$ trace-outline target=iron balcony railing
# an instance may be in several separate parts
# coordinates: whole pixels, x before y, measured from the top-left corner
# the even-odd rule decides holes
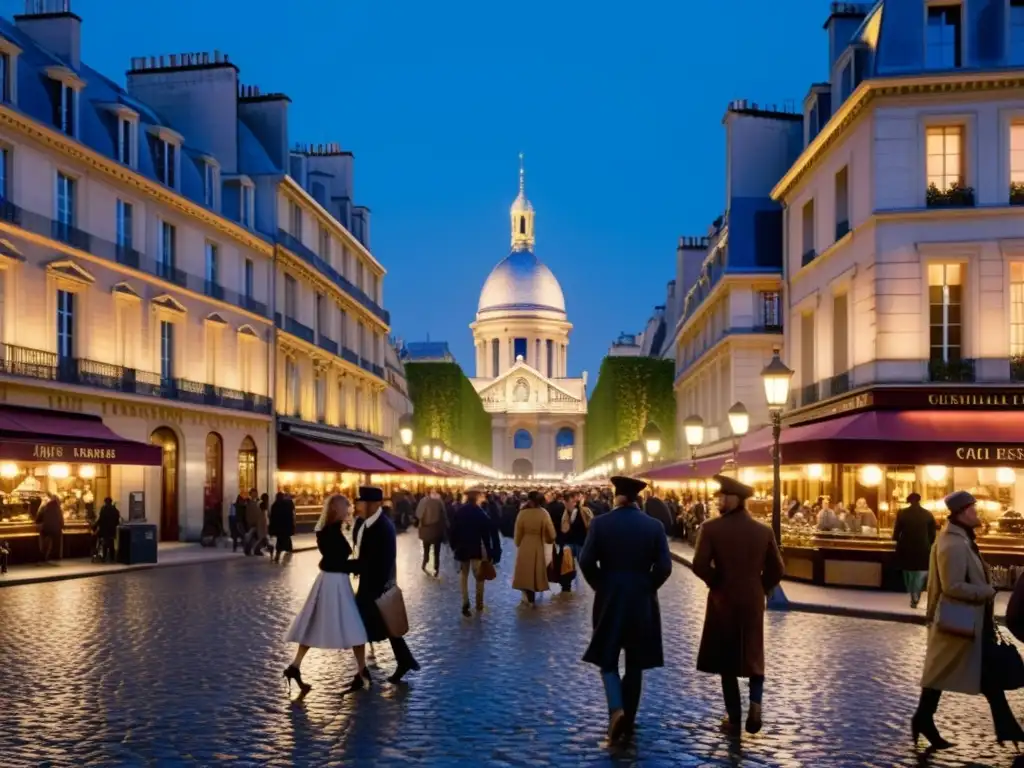
[[[7,344],[0,344],[0,373],[8,375],[89,387],[115,392],[147,396],[268,415],[272,413],[272,403],[269,397],[182,379],[162,379],[159,374],[82,358],[62,357],[55,353]]]
[[[311,265],[373,314],[390,326],[390,314],[373,300],[370,296],[342,275],[322,257],[306,246],[298,239],[284,229],[278,229],[278,243],[291,251]]]
[[[347,347],[342,347],[341,354],[342,359],[355,365],[359,365],[360,358],[354,351]]]
[[[337,342],[322,334],[318,334],[317,341],[319,347],[332,354],[337,356],[339,353],[339,346]]]
[[[7,200],[0,200],[0,219],[28,231],[59,241],[97,257],[153,275],[176,285],[239,307],[264,317],[268,317],[268,308],[266,304],[181,269],[171,262],[150,257],[128,245],[115,243],[68,224],[22,208]]]
[[[848,371],[821,381],[820,397],[824,399],[844,394],[850,390],[850,377]]]

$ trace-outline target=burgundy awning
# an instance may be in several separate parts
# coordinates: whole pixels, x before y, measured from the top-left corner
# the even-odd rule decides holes
[[[124,439],[105,425],[99,416],[63,413],[46,409],[0,406],[0,459],[12,461],[149,466],[158,466],[161,462],[161,447]]]
[[[699,458],[695,464],[690,460],[676,462],[653,469],[643,475],[647,479],[655,482],[664,481],[674,481],[694,479],[705,479],[721,472],[724,464],[730,458],[730,454],[719,454],[712,456]]]
[[[284,471],[313,472],[346,472],[391,474],[400,471],[358,445],[332,443],[305,438],[300,438],[284,434],[278,434],[278,469]]]
[[[411,459],[401,457],[379,448],[364,447],[364,449],[378,458],[395,467],[396,472],[414,475],[423,475],[434,476],[440,474],[432,469]]]
[[[1024,466],[1024,412],[908,411],[869,411],[783,429],[780,440],[782,464],[828,463],[969,466]],[[740,444],[739,464],[747,466],[770,464],[771,430],[765,429],[751,435]]]

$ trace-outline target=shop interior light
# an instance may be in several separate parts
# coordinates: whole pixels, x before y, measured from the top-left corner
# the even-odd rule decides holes
[[[70,467],[66,464],[53,464],[48,467],[48,476],[55,479],[67,479],[70,475]]]
[[[1000,467],[996,469],[996,478],[998,485],[1005,486],[1013,485],[1016,480],[1016,474],[1014,469],[1009,467]]]
[[[11,462],[0,464],[0,477],[10,479],[18,476],[19,470],[17,464]]]
[[[83,479],[90,479],[95,478],[96,474],[96,469],[94,465],[81,465],[79,468],[79,477]]]
[[[284,472],[280,472],[279,475],[280,482],[284,484],[290,484],[294,482],[296,477],[295,473],[286,471]]]
[[[624,455],[618,455],[615,459],[615,464],[617,469],[621,471],[625,468],[626,460]]]
[[[451,462],[452,456],[451,452],[447,450],[444,450],[441,457],[443,461],[447,463]]]
[[[755,482],[756,478],[756,473],[754,469],[750,468],[746,468],[741,471],[741,480],[744,484],[751,485]]]
[[[717,493],[720,488],[720,484],[716,481],[712,479],[707,482],[707,489],[709,493]]]
[[[820,464],[811,464],[807,466],[807,477],[813,480],[817,480],[823,478],[823,466]]]
[[[943,483],[947,480],[948,472],[947,467],[939,465],[929,465],[925,467],[925,473],[929,480],[934,483]]]
[[[884,477],[881,468],[876,465],[867,465],[861,468],[860,475],[861,483],[867,487],[875,487],[879,485]]]

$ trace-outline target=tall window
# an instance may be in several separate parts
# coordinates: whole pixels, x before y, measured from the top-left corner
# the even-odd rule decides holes
[[[321,258],[330,264],[331,246],[331,239],[330,232],[326,227],[321,224],[319,227],[318,252]]]
[[[239,336],[238,341],[240,389],[244,392],[253,392],[253,368],[252,361],[254,356],[250,347],[250,343]]]
[[[359,351],[360,356],[365,359],[369,357],[367,350],[366,328],[361,322],[357,322],[357,335]]]
[[[75,115],[75,103],[77,94],[74,88],[67,84],[54,80],[51,87],[51,96],[53,104],[53,120],[54,126],[64,133],[70,136],[76,136]]]
[[[339,379],[338,384],[337,396],[338,400],[338,424],[343,427],[347,426],[348,419],[345,380]]]
[[[373,301],[377,302],[381,301],[378,294],[379,288],[379,279],[377,275],[371,273],[370,288],[370,297]]]
[[[1024,63],[1024,0],[1010,0],[1010,45],[1011,61],[1016,64]]]
[[[529,431],[524,429],[520,429],[515,432],[513,439],[514,449],[519,450],[528,450],[532,448],[533,439]]]
[[[948,69],[961,67],[962,12],[960,3],[948,5],[934,5],[928,8],[927,17],[926,44],[925,58],[927,67],[933,69]]]
[[[219,267],[219,250],[217,245],[211,242],[206,242],[205,247],[205,279],[208,291],[219,285],[219,281],[218,277]]]
[[[174,323],[163,319],[160,323],[160,366],[161,378],[164,383],[174,380]]]
[[[250,229],[253,227],[254,215],[254,188],[247,185],[242,185],[240,197],[241,201],[240,220],[241,225]]]
[[[157,139],[156,143],[155,162],[158,179],[170,187],[176,188],[176,181],[177,159],[178,149],[177,145],[170,141],[162,139]]]
[[[766,330],[781,329],[782,325],[781,308],[781,301],[779,291],[761,291],[762,313],[762,322]]]
[[[314,389],[316,416],[316,420],[322,423],[326,422],[326,381],[324,372],[317,372],[314,382]]]
[[[290,209],[290,220],[291,234],[297,239],[301,241],[302,237],[302,230],[303,220],[301,207],[296,203],[292,202]]]
[[[365,430],[366,420],[363,405],[363,395],[362,388],[357,386],[354,393],[355,429],[360,430]]]
[[[11,63],[9,54],[5,53],[0,53],[0,97],[5,104],[10,104],[12,99],[11,76]]]
[[[221,355],[221,342],[222,326],[207,322],[206,325],[206,352],[207,374],[206,383],[212,385],[216,385],[218,380],[217,374]]]
[[[1011,264],[1010,296],[1011,300],[1010,335],[1010,356],[1017,358],[1024,358],[1024,263],[1016,262]]]
[[[10,183],[11,161],[11,154],[9,149],[5,147],[0,147],[0,199],[6,200],[10,198]]]
[[[356,258],[355,283],[356,287],[362,290],[364,281],[364,269],[362,261]]]
[[[58,171],[56,181],[56,199],[57,203],[56,217],[64,238],[75,224],[75,179]]]
[[[934,361],[955,362],[961,358],[962,304],[962,264],[932,264],[928,266],[929,296],[930,359]]]
[[[116,205],[116,230],[117,246],[124,251],[132,248],[133,238],[133,207],[131,203],[118,199]]]
[[[75,296],[71,291],[57,290],[57,353],[60,358],[73,358],[75,354],[74,336],[75,332],[74,312]]]
[[[295,318],[297,307],[297,283],[293,276],[285,274],[284,299],[285,305],[284,307],[286,317]]]
[[[962,126],[928,126],[926,133],[927,181],[929,186],[935,185],[941,192],[963,183],[963,130]]]
[[[244,295],[246,299],[251,300],[254,296],[254,264],[252,259],[246,258],[244,264],[243,285]]]
[[[802,210],[802,239],[803,255],[805,263],[816,255],[815,236],[815,214],[814,201],[810,200],[804,206]]]
[[[493,378],[499,376],[500,364],[500,345],[498,339],[493,339],[491,343],[492,370],[491,374]]]
[[[204,175],[204,204],[210,208],[215,208],[216,202],[216,192],[219,180],[218,167],[213,163],[208,161],[203,163]]]
[[[527,356],[528,342],[527,338],[514,338],[514,345],[513,354],[514,360],[522,357],[525,362]]]
[[[285,365],[285,401],[286,415],[300,416],[299,379],[297,364],[292,358],[286,358]]]
[[[835,214],[836,228],[835,237],[837,241],[846,235],[850,230],[849,215],[849,174],[848,167],[844,166],[836,175],[835,180]]]
[[[1011,183],[1020,184],[1024,184],[1024,123],[1015,123],[1010,126],[1010,179]]]
[[[118,138],[117,157],[120,162],[129,166],[134,167],[136,128],[136,123],[132,120],[126,117],[119,117],[118,122]]]
[[[845,292],[833,296],[832,343],[833,369],[833,377],[847,372],[849,367],[848,362],[848,296]],[[832,392],[828,394],[840,394],[837,392]]]
[[[554,345],[552,340],[549,338],[546,342],[546,361],[547,377],[551,379],[554,375]]]
[[[339,343],[343,346],[348,346],[349,342],[348,335],[348,320],[347,313],[339,305],[340,323],[340,334]]]
[[[315,330],[318,336],[323,335],[326,327],[325,318],[325,309],[326,305],[323,294],[317,293],[315,299]]]
[[[165,221],[161,221],[160,240],[157,256],[157,269],[158,275],[171,280],[175,272],[176,258],[176,227]]]

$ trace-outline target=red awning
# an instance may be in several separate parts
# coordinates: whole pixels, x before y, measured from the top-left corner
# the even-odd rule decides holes
[[[830,463],[971,466],[1024,466],[1024,412],[909,411],[869,411],[782,429],[780,441],[782,464]],[[739,464],[749,466],[770,464],[771,429],[767,428],[749,436],[740,445]]]
[[[396,472],[414,475],[425,475],[432,476],[440,474],[432,469],[411,459],[401,457],[379,448],[364,447],[365,450],[389,464],[394,466]]]
[[[730,454],[720,454],[697,459],[696,465],[690,460],[677,462],[656,468],[643,475],[646,479],[654,482],[665,481],[674,481],[694,479],[705,479],[721,472],[724,464],[730,458]]]
[[[159,466],[161,462],[161,447],[124,439],[107,427],[99,416],[63,413],[46,409],[0,406],[0,459],[25,462],[40,461],[62,463]]]
[[[332,443],[305,438],[300,438],[284,434],[278,434],[278,469],[284,471],[317,472],[346,472],[391,474],[400,471],[358,445]]]

